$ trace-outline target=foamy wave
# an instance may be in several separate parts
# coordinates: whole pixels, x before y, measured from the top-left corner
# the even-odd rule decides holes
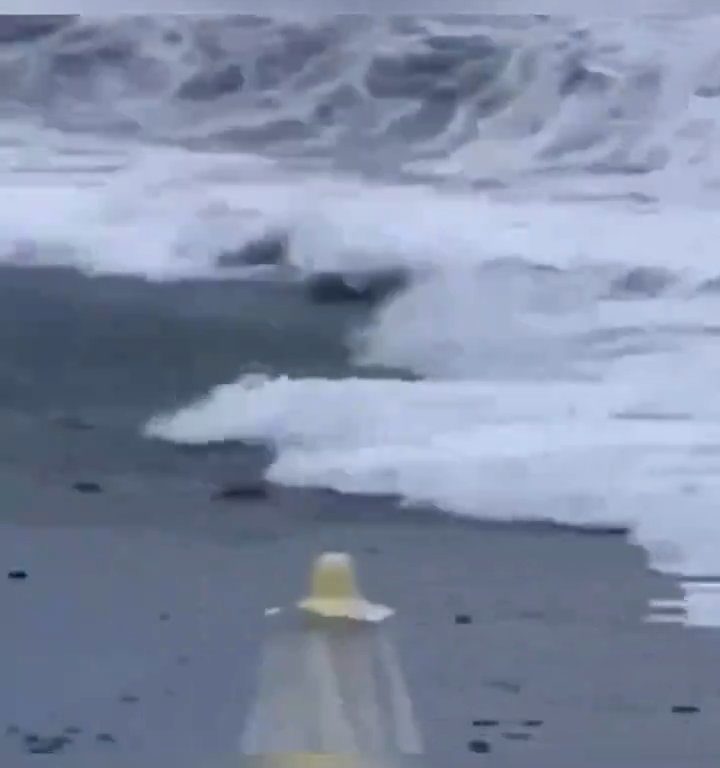
[[[217,388],[203,400],[173,415],[157,417],[146,426],[147,435],[180,442],[202,443],[228,439],[269,442],[278,454],[268,473],[271,480],[289,485],[328,487],[347,493],[396,494],[410,503],[431,504],[456,514],[493,519],[542,519],[581,525],[628,525],[660,565],[689,572],[712,573],[718,567],[717,556],[703,542],[720,534],[720,525],[712,505],[719,489],[720,401],[705,377],[718,367],[704,363],[705,348],[684,360],[679,356],[659,357],[643,377],[619,376],[603,382],[509,384],[356,380],[332,381],[251,378]],[[668,377],[679,364],[695,365],[695,375],[679,383]]]
[[[224,253],[236,251],[264,236],[272,227],[285,226],[283,199],[290,200],[289,192],[280,196],[259,178],[272,174],[272,163],[253,156],[215,158],[171,148],[137,146],[99,140],[89,146],[77,137],[38,131],[29,143],[0,152],[0,187],[4,202],[0,218],[0,260],[23,266],[70,266],[92,274],[129,274],[155,279],[226,276],[229,270],[218,270],[218,258]],[[223,194],[234,177],[244,184],[239,195]],[[43,137],[44,152],[33,151],[39,136]]]
[[[250,155],[199,154],[176,148],[147,147],[100,140],[89,146],[75,136],[32,130],[26,143],[0,149],[0,186],[5,204],[0,215],[0,259],[37,265],[63,263],[99,273],[125,273],[167,278],[216,273],[219,255],[238,249],[270,232],[284,232],[288,239],[287,264],[303,276],[326,272],[364,273],[398,268],[422,275],[467,271],[503,259],[571,271],[601,268],[619,273],[642,266],[664,270],[690,285],[717,277],[714,248],[720,231],[711,196],[701,205],[671,200],[651,205],[624,199],[596,203],[552,197],[552,189],[492,194],[365,181],[342,176],[289,170],[276,162]],[[34,151],[44,141],[45,153]]]
[[[267,18],[173,17],[78,18],[41,31],[25,29],[0,46],[3,116],[0,126],[0,261],[33,266],[64,264],[95,274],[132,274],[154,279],[256,275],[255,265],[231,256],[276,232],[283,237],[278,278],[401,273],[406,280],[374,308],[365,328],[348,341],[357,362],[406,368],[436,381],[248,380],[218,388],[202,402],[148,424],[147,434],[178,441],[261,440],[278,452],[269,476],[281,483],[332,487],[345,492],[396,493],[411,503],[430,503],[457,514],[506,518],[537,517],[578,524],[626,522],[658,561],[687,570],[718,570],[709,542],[718,535],[715,512],[720,403],[711,383],[718,377],[713,341],[720,329],[717,266],[720,120],[717,42],[720,17],[597,21],[486,16],[458,21],[425,17],[353,17],[284,22]]]
[[[309,14],[307,19],[187,15],[93,16],[37,22],[7,18],[0,54],[5,109],[36,114],[45,124],[64,129],[113,132],[127,136],[189,142],[193,145],[298,157],[312,157],[386,175],[404,170],[471,179],[510,179],[538,171],[653,174],[669,175],[690,185],[712,185],[718,176],[718,16],[651,18],[600,18],[476,15],[454,20],[437,16],[328,15]]]

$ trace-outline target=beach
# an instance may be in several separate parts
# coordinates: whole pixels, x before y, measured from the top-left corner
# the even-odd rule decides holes
[[[720,124],[719,14],[612,17],[594,0],[580,2],[575,15],[330,14],[320,7],[298,14],[128,14],[103,0],[93,0],[94,15],[0,17],[0,767],[177,768],[307,764],[307,756],[359,751],[382,766],[549,768],[716,768],[720,755],[720,556],[719,288]],[[328,627],[308,616],[308,596],[314,559],[326,552],[352,555],[365,597],[396,612],[381,623]],[[331,598],[360,615],[361,598]]]
[[[503,524],[455,518],[431,509],[401,508],[395,500],[271,486],[262,481],[266,452],[238,445],[183,447],[142,438],[141,427],[148,415],[167,407],[168,388],[157,380],[158,367],[143,377],[142,335],[128,334],[117,344],[125,369],[138,360],[126,387],[113,387],[111,371],[66,360],[76,373],[66,383],[50,369],[53,322],[44,326],[48,347],[40,348],[33,327],[15,323],[15,357],[6,354],[4,384],[22,378],[28,385],[2,413],[2,561],[7,572],[23,570],[28,578],[3,580],[2,678],[7,682],[0,709],[5,735],[0,743],[4,766],[32,765],[40,758],[27,752],[27,737],[72,739],[49,758],[54,765],[201,766],[238,764],[239,740],[254,699],[260,660],[269,630],[265,609],[291,605],[307,592],[311,559],[324,550],[348,551],[356,557],[361,585],[369,597],[397,609],[386,630],[395,644],[425,744],[427,765],[571,766],[575,768],[668,768],[715,765],[719,750],[720,688],[711,673],[720,660],[720,638],[714,630],[647,622],[651,600],[680,597],[675,581],[648,570],[646,553],[619,533],[573,530],[547,524]],[[168,302],[171,329],[182,353],[169,379],[186,382],[206,350],[201,332],[194,348],[182,334],[187,302]],[[106,333],[102,322],[91,323],[79,316],[65,354],[92,348],[92,339]],[[21,276],[48,307],[62,282],[40,271]],[[90,279],[74,276],[75,308],[103,289]],[[108,324],[119,329],[138,303],[106,302],[114,314]],[[478,755],[467,747],[472,740],[486,742],[490,751]],[[41,314],[28,289],[25,306],[28,316]],[[154,287],[156,302],[176,288]],[[93,408],[80,409],[78,391]],[[237,289],[217,284],[218,296]]]
[[[61,765],[174,765],[216,765],[235,753],[254,692],[269,608],[290,605],[307,591],[308,566],[319,550],[340,549],[355,554],[365,592],[397,608],[389,630],[394,639],[427,748],[427,765],[474,765],[480,759],[466,747],[475,738],[490,744],[489,764],[520,766],[712,766],[719,748],[715,722],[720,710],[720,691],[710,671],[720,659],[716,632],[644,623],[650,598],[671,596],[678,590],[669,580],[648,574],[641,552],[617,538],[564,532],[393,518],[388,502],[344,502],[311,494],[292,493],[262,502],[213,503],[190,482],[145,477],[134,487],[121,475],[104,476],[104,493],[85,498],[58,480],[44,483],[17,470],[4,476],[2,559],[9,568],[26,570],[28,579],[3,583],[6,629],[2,636],[3,677],[7,686],[1,701],[3,722],[21,729],[1,741],[6,765],[34,764],[23,745],[23,735],[56,736],[73,727],[82,729],[52,762]],[[677,705],[698,708],[692,715],[671,712]],[[113,735],[110,745],[96,740],[103,732]],[[455,622],[458,615],[471,617],[470,625]]]

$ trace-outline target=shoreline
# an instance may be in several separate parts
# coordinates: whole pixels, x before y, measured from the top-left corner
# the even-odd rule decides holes
[[[3,631],[0,635],[0,675],[6,682],[0,710],[0,764],[15,768],[37,764],[24,738],[62,738],[66,728],[82,728],[51,760],[60,767],[97,768],[98,764],[134,768],[191,768],[239,764],[238,741],[250,709],[268,626],[264,610],[293,603],[306,591],[309,563],[322,550],[345,550],[356,556],[360,582],[367,596],[397,609],[389,626],[427,750],[422,763],[432,768],[475,766],[480,759],[515,768],[716,768],[719,749],[720,688],[710,672],[720,666],[720,635],[715,631],[646,622],[652,600],[677,600],[682,594],[676,581],[648,570],[644,552],[615,531],[577,531],[553,525],[481,522],[398,505],[395,500],[269,486],[261,479],[268,451],[234,445],[190,448],[144,439],[139,431],[146,418],[234,376],[259,360],[272,360],[279,372],[304,359],[293,341],[324,322],[306,316],[295,337],[284,338],[285,324],[295,320],[289,308],[267,334],[273,345],[245,347],[236,330],[254,309],[235,310],[238,286],[208,288],[202,307],[185,305],[182,289],[146,285],[141,300],[117,282],[8,270],[4,296],[16,302],[0,302],[5,356],[0,371],[0,487],[0,559],[6,571],[26,571],[27,579],[2,578]],[[343,375],[346,328],[329,324],[312,348],[313,363]],[[471,741],[487,743],[489,755],[469,751]],[[673,707],[696,707],[697,711],[673,712]]]
[[[425,765],[473,765],[478,758],[467,746],[472,739],[486,741],[499,763],[515,766],[571,765],[586,768],[670,768],[714,765],[720,744],[714,725],[720,712],[720,689],[707,672],[720,662],[720,636],[716,632],[644,623],[650,600],[678,597],[674,580],[647,571],[643,552],[617,536],[585,535],[560,529],[477,523],[395,509],[387,500],[347,499],[338,495],[271,489],[267,499],[213,502],[193,479],[145,477],[142,484],[118,486],[107,477],[101,493],[83,494],[53,481],[45,484],[6,467],[1,471],[8,494],[0,518],[2,563],[27,572],[28,579],[3,583],[7,629],[1,642],[7,695],[0,699],[0,725],[50,737],[73,725],[84,732],[54,758],[54,764],[88,767],[108,758],[110,765],[205,765],[231,758],[248,713],[267,626],[265,608],[291,604],[305,592],[309,562],[322,549],[343,549],[355,555],[363,591],[399,611],[390,626],[427,748]],[[18,734],[0,739],[0,754],[7,765],[31,764]],[[115,743],[96,742],[91,734],[111,733]],[[698,707],[693,714],[672,713],[675,706]],[[470,617],[467,624],[455,622],[458,615]]]

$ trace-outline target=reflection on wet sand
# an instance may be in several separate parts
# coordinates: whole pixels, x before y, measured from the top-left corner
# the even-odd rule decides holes
[[[369,603],[358,591],[349,557],[334,554],[324,556],[317,561],[313,572],[311,596],[299,604],[301,611],[272,612],[270,633],[262,659],[256,699],[242,737],[241,750],[244,755],[256,757],[262,766],[352,766],[356,768],[404,765],[408,756],[417,756],[423,753],[422,741],[395,647],[381,621],[392,613],[390,609]]]

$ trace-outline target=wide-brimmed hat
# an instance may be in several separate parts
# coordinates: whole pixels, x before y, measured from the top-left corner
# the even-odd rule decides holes
[[[394,614],[394,610],[386,606],[369,602],[361,593],[357,585],[352,557],[344,553],[324,553],[314,561],[311,579],[311,595],[297,603],[300,609],[324,618],[340,618],[368,622],[379,622]]]

